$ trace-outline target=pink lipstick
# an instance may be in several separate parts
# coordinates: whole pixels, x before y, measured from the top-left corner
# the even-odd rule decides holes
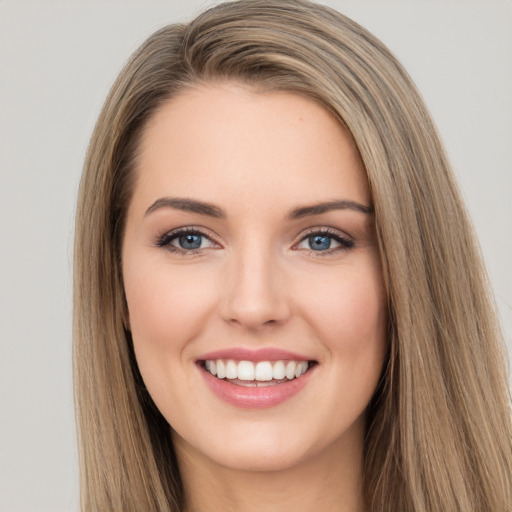
[[[316,365],[315,361],[303,355],[278,349],[268,348],[253,350],[238,347],[231,349],[216,351],[205,354],[195,361],[206,383],[214,394],[224,401],[241,408],[258,408],[271,407],[284,402],[299,392],[308,382]]]

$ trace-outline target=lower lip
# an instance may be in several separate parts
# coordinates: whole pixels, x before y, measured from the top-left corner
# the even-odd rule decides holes
[[[227,381],[216,378],[200,366],[199,369],[211,391],[218,397],[224,401],[234,406],[241,408],[269,408],[280,404],[288,400],[301,391],[308,382],[315,367],[309,369],[306,373],[299,377],[281,384],[277,384],[263,387],[247,387],[234,384]]]

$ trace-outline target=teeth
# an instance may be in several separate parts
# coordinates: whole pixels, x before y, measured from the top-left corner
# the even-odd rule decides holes
[[[240,361],[237,368],[238,370],[237,378],[241,380],[255,380],[255,368],[253,363],[248,361]]]
[[[206,369],[213,375],[217,375],[216,365],[215,361],[211,360],[207,360],[205,364]]]
[[[262,381],[271,381],[273,378],[273,371],[271,363],[267,361],[262,362],[257,362],[255,369],[255,380]]]
[[[238,374],[237,366],[235,362],[233,360],[229,360],[226,364],[226,378],[229,379],[236,379]]]
[[[285,378],[285,366],[283,362],[284,361],[278,361],[274,363],[274,364],[272,372],[273,372],[273,378],[277,380],[280,380]]]
[[[295,372],[295,377],[297,378],[301,376],[307,369],[307,362],[301,362],[297,364]]]
[[[222,379],[226,377],[225,369],[225,365],[224,361],[220,360],[217,360],[216,363],[217,377],[220,379]]]
[[[211,374],[220,379],[224,379],[246,381],[268,382],[274,380],[292,379],[297,378],[304,374],[307,370],[309,366],[307,361],[265,361],[254,363],[250,361],[240,361],[216,359],[218,360],[205,360],[205,369]]]
[[[286,366],[285,373],[286,378],[291,379],[293,379],[295,376],[296,366],[297,366],[296,362],[292,361],[289,361]]]

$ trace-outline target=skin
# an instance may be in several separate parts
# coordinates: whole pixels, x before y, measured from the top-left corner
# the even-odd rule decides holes
[[[365,409],[378,383],[385,355],[387,306],[372,215],[353,209],[337,209],[293,219],[286,217],[293,208],[342,199],[372,206],[364,168],[350,134],[322,106],[300,95],[283,92],[261,93],[231,82],[193,88],[168,101],[150,120],[143,134],[137,160],[137,179],[128,212],[123,249],[123,274],[131,328],[138,365],[152,398],[173,429],[173,437],[185,488],[187,511],[319,510],[326,511],[362,511],[361,472]],[[206,386],[196,359],[207,352],[241,346],[251,348],[273,347],[297,352],[318,363],[303,390],[285,402],[269,408],[241,409],[221,400]],[[162,197],[187,198],[209,203],[225,211],[225,219],[166,207],[147,209]],[[199,250],[180,250],[178,239],[168,236],[163,247],[161,237],[181,227],[191,227],[206,234]],[[352,243],[348,248],[332,239],[327,251],[312,251],[307,234],[326,228]]]

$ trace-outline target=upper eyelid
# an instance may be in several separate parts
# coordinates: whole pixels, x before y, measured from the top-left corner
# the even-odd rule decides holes
[[[322,234],[326,235],[337,236],[341,238],[353,240],[352,236],[345,232],[335,228],[324,226],[309,228],[301,233],[297,238],[298,241],[301,241],[307,237],[316,234]]]
[[[216,236],[212,234],[204,228],[200,228],[196,226],[182,226],[184,227],[177,228],[167,231],[160,235],[156,237],[157,244],[161,242],[165,239],[170,240],[183,234],[188,233],[196,234],[202,236],[203,236],[219,246],[223,246],[219,240]]]
[[[213,236],[209,231],[204,228],[195,226],[185,226],[177,228],[166,231],[162,234],[162,237],[167,236],[174,236],[179,235],[183,233],[189,233],[198,234],[204,236],[208,238],[216,238],[214,234]]]

